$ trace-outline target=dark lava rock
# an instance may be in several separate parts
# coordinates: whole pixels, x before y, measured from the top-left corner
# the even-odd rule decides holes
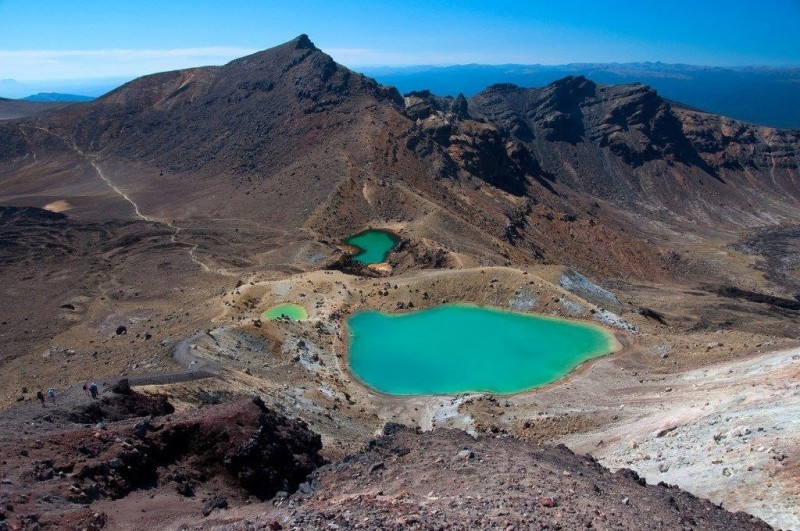
[[[639,314],[647,318],[652,319],[662,324],[666,325],[666,321],[664,315],[657,311],[650,308],[644,307],[639,308]]]
[[[127,334],[127,327],[126,327],[122,325],[118,326],[115,333],[117,334],[115,335],[120,335]]]
[[[68,418],[71,422],[85,424],[95,424],[101,422],[117,421],[131,418],[147,416],[163,416],[174,412],[174,408],[165,397],[157,397],[140,394],[130,390],[124,394],[114,394],[110,396],[105,396],[99,400],[78,407],[68,414]]]
[[[116,383],[111,389],[113,393],[120,394],[131,394],[132,391],[130,385],[128,378],[123,378]]]
[[[208,516],[216,509],[224,509],[228,507],[228,502],[226,498],[219,496],[215,496],[204,502],[202,509],[202,513],[204,516]]]
[[[132,429],[132,433],[135,437],[140,438],[144,438],[147,434],[147,433],[150,428],[150,424],[149,419],[145,419],[138,422],[134,425]]]
[[[322,446],[320,437],[309,430],[304,422],[296,419],[291,420],[267,408],[260,399],[238,401],[219,406],[210,406],[168,421],[156,429],[145,421],[138,422],[132,429],[137,438],[100,443],[92,436],[83,446],[102,444],[102,448],[79,471],[77,476],[84,484],[96,486],[96,498],[120,499],[133,490],[172,480],[183,484],[177,487],[180,494],[191,495],[194,491],[194,483],[189,477],[201,482],[212,477],[227,476],[247,492],[261,499],[268,499],[287,486],[293,492],[322,461],[319,452]],[[176,474],[178,468],[190,472]]]

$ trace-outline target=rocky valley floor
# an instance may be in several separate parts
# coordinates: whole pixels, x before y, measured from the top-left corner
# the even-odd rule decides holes
[[[414,93],[404,96],[336,63],[303,35],[283,45],[215,67],[144,76],[95,101],[0,123],[0,526],[27,528],[440,528],[587,528],[800,529],[800,299],[798,273],[799,133],[759,127],[674,104],[644,85],[601,85],[574,75],[537,90],[497,84],[469,99]],[[348,370],[348,317],[359,310],[411,311],[451,303],[465,303],[593,323],[613,333],[620,348],[541,388],[506,396],[477,392],[437,396],[387,396],[367,387]],[[371,228],[393,230],[400,242],[382,265],[354,263],[345,238]],[[263,319],[263,311],[283,302],[303,305],[308,320]],[[86,380],[101,384],[101,398],[93,401],[80,390]],[[56,404],[38,404],[36,391],[57,390]]]
[[[334,463],[356,453],[389,423],[398,423],[463,442],[470,440],[441,430],[456,429],[475,436],[549,444],[563,443],[580,454],[590,454],[612,470],[629,467],[650,484],[670,483],[733,511],[745,511],[786,530],[798,527],[797,445],[800,359],[790,340],[775,335],[725,328],[672,331],[677,315],[690,315],[696,301],[718,296],[661,289],[659,299],[648,299],[666,323],[625,308],[626,296],[634,300],[654,291],[648,285],[615,290],[614,294],[560,267],[527,268],[489,267],[411,272],[380,278],[347,275],[335,270],[312,271],[270,280],[257,275],[220,295],[203,309],[215,326],[194,331],[182,324],[163,337],[152,323],[118,311],[116,318],[128,328],[121,336],[112,326],[87,335],[71,335],[62,355],[65,370],[91,346],[81,338],[96,337],[105,346],[131,338],[150,346],[142,349],[147,358],[105,354],[121,367],[118,373],[101,367],[92,378],[110,385],[124,372],[137,391],[170,403],[182,416],[205,416],[204,404],[227,403],[242,395],[258,395],[278,413],[303,420],[321,437],[321,455]],[[360,308],[421,308],[454,299],[463,301],[598,322],[615,330],[623,351],[587,364],[564,380],[534,391],[505,396],[472,393],[452,396],[389,397],[366,388],[347,370],[345,316]],[[449,513],[460,501],[475,509],[482,491],[449,498],[450,507],[418,499],[402,501],[394,498],[411,488],[400,483],[388,499],[371,488],[354,491],[348,500],[361,505],[347,516],[332,510],[329,501],[301,496],[295,500],[307,513],[282,512],[287,501],[264,505],[244,494],[226,495],[230,486],[202,483],[187,503],[162,479],[143,490],[137,486],[117,502],[106,498],[91,502],[87,511],[105,514],[116,527],[146,525],[153,512],[201,524],[203,503],[223,495],[230,508],[214,512],[207,526],[243,520],[325,528],[331,519],[345,527],[376,514],[392,514],[392,519],[365,522],[367,527],[402,526],[401,513],[427,514],[418,525],[451,523],[457,529],[476,522]],[[35,386],[17,394],[25,406],[12,406],[2,417],[3,431],[46,448],[74,430],[93,433],[79,423],[110,422],[115,414],[103,411],[76,417],[71,409],[91,403],[74,383],[55,407],[43,409],[33,398]],[[510,509],[480,524],[525,527],[523,522],[569,526],[590,522],[597,526],[633,526],[624,514],[601,511],[606,519],[586,507],[568,517],[563,509],[526,511],[509,499]],[[300,302],[310,311],[308,321],[261,321],[262,310],[285,301]],[[50,453],[21,458],[19,475],[6,474],[9,482],[31,493],[40,488],[33,471]],[[32,375],[45,369],[52,357],[22,358]],[[506,441],[505,452],[552,452]],[[554,495],[534,490],[524,496],[528,503]],[[703,313],[703,321],[719,319],[730,310]],[[391,475],[350,474],[373,482]],[[316,496],[340,490],[323,482]],[[564,485],[558,495],[578,502]],[[457,450],[436,455],[449,463]],[[437,475],[427,492],[443,488]],[[21,505],[32,515],[44,505]],[[424,443],[416,455],[427,455],[432,443]],[[30,443],[18,440],[9,447],[15,450]],[[614,504],[633,497],[621,491]],[[15,416],[20,407],[35,417]],[[618,311],[603,310],[592,298]],[[664,515],[663,528],[674,527]],[[74,478],[75,466],[64,475]],[[77,371],[71,380],[82,381]]]

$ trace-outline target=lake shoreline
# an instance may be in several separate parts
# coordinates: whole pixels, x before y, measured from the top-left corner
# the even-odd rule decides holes
[[[359,310],[346,317],[344,324],[346,332],[343,336],[345,351],[344,363],[347,373],[366,389],[383,396],[395,398],[405,398],[423,396],[454,396],[473,393],[480,393],[507,396],[533,392],[557,384],[562,384],[569,378],[586,370],[592,362],[613,354],[620,355],[628,351],[633,342],[626,334],[610,330],[596,323],[568,318],[522,312],[490,306],[485,306],[469,303],[450,303],[408,312],[389,311],[385,312],[368,309]],[[545,327],[562,326],[573,326],[584,333],[589,330],[600,334],[607,343],[604,347],[590,349],[587,359],[582,360],[562,375],[555,375],[553,380],[533,385],[520,390],[503,391],[472,388],[456,391],[428,392],[391,392],[370,385],[353,367],[353,340],[355,333],[349,322],[356,315],[367,315],[384,319],[406,319],[413,315],[419,318],[419,313],[434,310],[479,310],[486,313],[493,319],[499,316],[530,318],[533,326],[541,326],[546,323]],[[553,362],[552,358],[548,360],[535,359],[527,361],[532,364]],[[538,352],[538,356],[559,356],[564,354],[557,354]],[[544,365],[537,370],[552,370],[552,366]],[[558,334],[557,341],[567,341],[562,334]],[[424,363],[430,363],[429,359],[422,355]],[[475,315],[467,314],[468,318],[475,319]],[[594,354],[595,350],[602,350],[600,354]],[[496,351],[486,350],[496,356]],[[519,327],[519,321],[513,325]],[[468,376],[474,378],[474,374]],[[535,333],[544,332],[540,330]]]

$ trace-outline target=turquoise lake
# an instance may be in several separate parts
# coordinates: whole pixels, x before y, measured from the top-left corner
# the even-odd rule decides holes
[[[348,244],[358,247],[359,251],[352,259],[364,264],[374,264],[383,262],[386,258],[391,250],[398,244],[399,240],[396,236],[389,232],[381,230],[368,230],[351,237],[344,241]]]
[[[586,360],[609,353],[614,350],[616,343],[611,334],[598,327],[580,323],[467,305],[444,305],[435,308],[401,314],[386,314],[375,311],[363,311],[353,314],[347,321],[349,332],[349,364],[352,371],[363,383],[380,392],[396,395],[445,394],[479,391],[495,393],[515,393],[550,383],[562,377]]]
[[[261,315],[262,319],[272,320],[284,317],[294,320],[304,320],[308,318],[308,313],[304,307],[296,304],[288,303],[284,303],[273,307],[265,311]]]

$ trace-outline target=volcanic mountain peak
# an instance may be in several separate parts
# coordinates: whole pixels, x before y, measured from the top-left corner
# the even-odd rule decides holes
[[[228,68],[236,66],[247,68],[258,68],[262,67],[279,68],[287,69],[297,64],[310,55],[316,53],[330,60],[330,57],[325,54],[314,45],[307,35],[303,34],[278,46],[257,52],[247,56],[236,59],[224,66]]]
[[[339,65],[315,46],[305,34],[285,44],[235,60],[221,67],[204,67],[161,73],[138,78],[94,102],[58,117],[64,135],[74,135],[80,149],[152,160],[161,167],[175,172],[203,170],[207,174],[263,173],[298,160],[298,153],[309,154],[300,141],[288,141],[294,135],[304,136],[311,130],[331,127],[331,139],[344,129],[338,126],[345,115],[357,115],[365,109],[380,105],[395,113],[402,107],[402,100],[396,90],[380,86],[376,82]]]
[[[122,104],[138,102],[148,106],[175,100],[192,102],[208,93],[226,90],[233,99],[224,103],[238,103],[243,91],[272,91],[275,80],[309,59],[314,65],[310,72],[304,72],[302,78],[328,78],[337,67],[331,58],[316,48],[306,35],[302,35],[282,45],[236,59],[221,67],[201,67],[154,74],[138,78],[113,91],[98,101],[103,103]],[[202,103],[206,105],[219,101],[216,97]],[[300,76],[295,75],[295,82]]]
[[[0,159],[20,158],[38,142],[54,142],[63,137],[62,151],[73,144],[96,156],[148,162],[154,173],[191,174],[193,179],[210,178],[223,185],[222,175],[263,183],[264,190],[285,191],[288,180],[307,190],[311,178],[318,188],[313,204],[324,200],[345,175],[391,175],[420,185],[443,178],[462,183],[482,181],[515,196],[538,196],[537,183],[552,193],[576,192],[615,202],[623,209],[660,208],[693,216],[733,204],[749,205],[748,195],[797,198],[799,193],[790,174],[797,169],[798,137],[791,133],[760,128],[672,105],[646,84],[599,85],[581,76],[569,76],[541,88],[524,88],[510,84],[495,84],[472,98],[442,98],[425,91],[410,93],[404,100],[397,91],[342,66],[316,47],[305,34],[286,43],[233,61],[224,66],[189,69],[142,77],[91,103],[61,111],[37,122],[38,132],[23,132],[12,125],[1,131]],[[772,180],[745,178],[738,172],[746,166]],[[761,214],[738,214],[729,217],[736,223],[750,223]],[[786,210],[783,202],[773,202],[781,217]]]
[[[294,43],[297,48],[316,50],[317,49],[313,42],[312,42],[307,34],[301,34],[291,41],[288,42]]]

